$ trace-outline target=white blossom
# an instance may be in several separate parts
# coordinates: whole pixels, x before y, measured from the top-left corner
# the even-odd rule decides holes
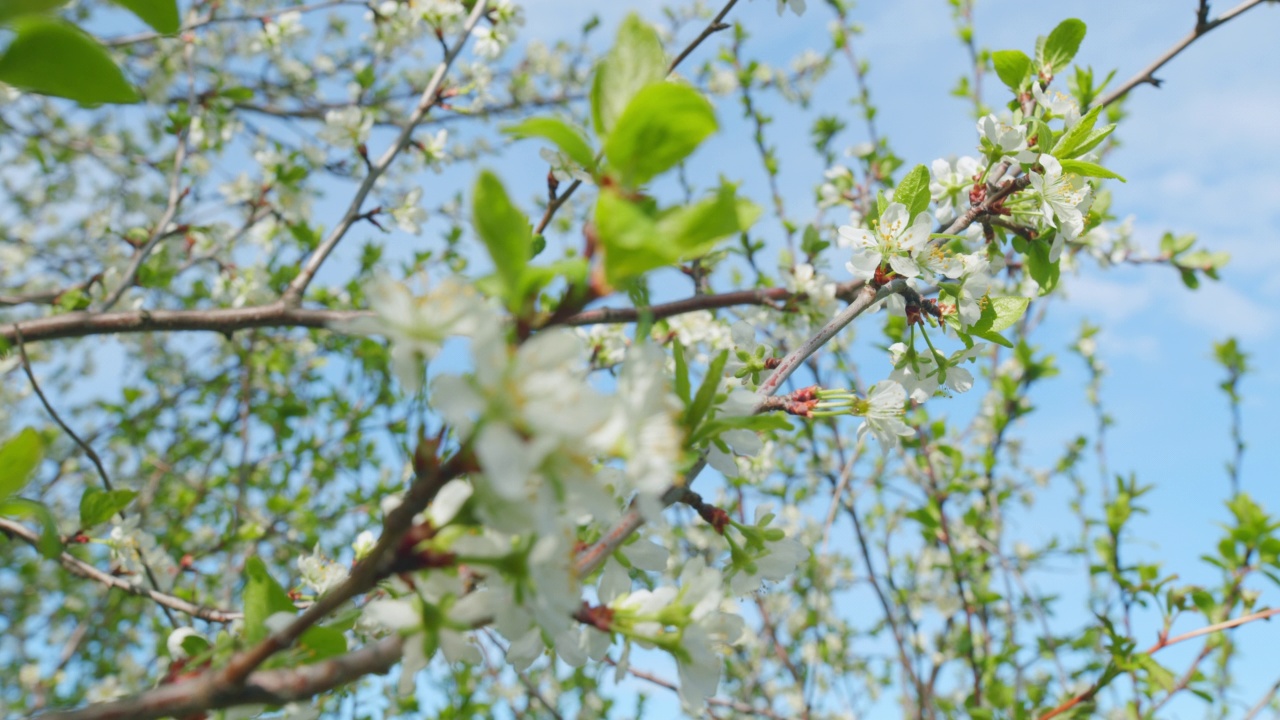
[[[870,431],[885,451],[897,446],[900,436],[911,436],[915,432],[902,421],[907,395],[903,387],[893,380],[884,380],[877,384],[867,396],[863,423],[858,430],[859,441]]]
[[[421,390],[424,365],[437,354],[448,337],[456,335],[469,335],[479,327],[496,321],[490,318],[487,309],[470,286],[454,278],[447,278],[425,295],[415,298],[404,284],[384,278],[375,279],[366,289],[375,316],[333,323],[334,330],[354,334],[380,334],[392,341],[391,360],[396,376],[409,392]]]
[[[428,215],[426,211],[420,207],[419,202],[422,195],[422,189],[415,186],[402,199],[400,204],[390,211],[399,228],[405,232],[416,235],[421,233],[421,223],[427,219]]]
[[[339,148],[354,148],[362,144],[366,141],[373,124],[373,117],[358,106],[352,105],[339,109],[329,110],[325,116],[325,125],[319,133],[321,139]]]
[[[923,249],[928,240],[931,229],[931,216],[927,213],[919,213],[910,224],[906,206],[901,203],[893,202],[885,209],[872,231],[852,226],[841,226],[838,233],[853,247],[853,257],[846,267],[857,279],[869,279],[874,276],[876,269],[886,261],[895,272],[905,277],[917,277],[920,273],[920,268],[910,255]]]
[[[1061,163],[1051,155],[1041,154],[1038,161],[1044,170],[1043,175],[1033,170],[1029,173],[1033,197],[1038,200],[1043,221],[1047,224],[1058,229],[1050,253],[1050,260],[1055,261],[1059,258],[1066,241],[1078,238],[1084,231],[1084,215],[1090,204],[1090,186],[1081,178],[1073,174],[1064,176]]]

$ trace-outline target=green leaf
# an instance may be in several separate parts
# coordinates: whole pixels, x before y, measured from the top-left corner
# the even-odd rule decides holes
[[[612,167],[620,173],[622,183],[629,187],[642,185],[686,158],[717,128],[714,112],[710,103],[695,88],[675,83],[660,82],[649,85],[638,92],[619,117],[604,146],[604,152]]]
[[[1049,35],[1043,45],[1042,54],[1040,58],[1042,71],[1050,76],[1067,67],[1076,54],[1086,33],[1086,23],[1073,18],[1062,21]]]
[[[0,446],[0,500],[16,495],[26,486],[42,458],[44,449],[42,440],[34,429],[27,427]]]
[[[102,46],[89,36],[73,26],[58,19],[31,14],[15,20],[11,25],[16,35],[0,58],[0,81],[30,92],[72,99],[84,104],[117,103],[134,103],[140,98]]]
[[[1029,305],[1030,299],[1025,297],[1010,296],[990,298],[988,308],[993,312],[994,316],[989,329],[998,332],[1010,327],[1024,315]],[[988,310],[984,309],[984,317]]]
[[[271,577],[262,559],[254,555],[245,562],[245,587],[243,595],[244,609],[244,640],[252,645],[264,639],[269,635],[265,622],[272,615],[279,612],[295,613],[296,609],[285,590]]]
[[[726,431],[738,429],[754,431],[785,431],[792,430],[793,426],[785,416],[777,413],[768,413],[755,415],[718,417],[702,423],[694,434],[689,437],[688,441],[689,445],[697,445],[709,439],[717,437]]]
[[[723,377],[723,371],[728,359],[728,349],[719,353],[711,362],[696,395],[691,403],[687,406],[684,421],[685,427],[690,430],[696,429],[706,415],[721,385]]]
[[[908,222],[927,209],[931,199],[929,186],[930,178],[929,170],[921,164],[914,167],[903,179],[898,185],[894,193],[894,201],[902,204],[908,208]]]
[[[1171,232],[1166,232],[1162,237],[1160,243],[1160,247],[1162,254],[1172,257],[1187,251],[1193,246],[1196,240],[1196,235],[1192,234],[1186,234],[1179,236],[1174,236]]]
[[[993,65],[998,76],[1003,83],[1016,93],[1022,90],[1032,68],[1032,59],[1019,50],[1002,50],[991,53]]]
[[[181,27],[179,13],[175,0],[113,0],[118,4],[128,9],[159,33],[169,35],[176,33]]]
[[[990,297],[982,308],[982,312],[978,320],[963,331],[969,334],[1010,348],[1014,345],[998,333],[1011,326],[1024,314],[1029,304],[1029,299],[1021,297]]]
[[[594,127],[597,135],[604,136],[613,129],[614,125],[634,96],[645,86],[663,79],[667,73],[667,62],[660,39],[655,30],[635,13],[630,13],[620,26],[614,46],[596,69],[591,92],[591,103]]]
[[[342,631],[335,628],[317,625],[306,630],[299,638],[299,643],[312,654],[312,660],[319,660],[343,654],[347,651],[347,643]]]
[[[574,162],[581,166],[589,172],[593,172],[595,165],[595,154],[582,131],[559,118],[549,117],[532,117],[520,123],[503,128],[503,132],[516,138],[541,138],[549,141]]]
[[[746,230],[759,218],[762,212],[758,206],[747,200],[737,197],[733,185],[726,183],[720,186],[714,195],[691,205],[671,210],[663,214],[657,222],[658,235],[664,237],[677,251],[675,259],[694,257],[708,252],[723,238]]]
[[[1075,124],[1064,132],[1058,139],[1051,154],[1060,159],[1070,158],[1080,154],[1079,149],[1087,139],[1091,137],[1094,126],[1103,108],[1099,105],[1091,109]]]
[[[1060,278],[1060,262],[1050,262],[1049,253],[1051,245],[1051,237],[1046,237],[1037,241],[1028,243],[1025,257],[1029,273],[1039,286],[1042,295],[1052,291]]]
[[[675,366],[675,374],[674,383],[676,394],[686,406],[690,403],[691,395],[691,387],[688,366],[684,354],[683,344],[676,338],[672,343],[673,354]]]
[[[96,487],[89,487],[84,491],[80,503],[80,529],[87,529],[108,521],[111,517],[124,508],[137,496],[137,492],[125,489],[113,490],[109,491]]]
[[[1077,143],[1070,151],[1068,157],[1077,157],[1090,151],[1098,145],[1115,130],[1116,126],[1113,122],[1101,128],[1092,130],[1089,134]]]
[[[1081,176],[1111,179],[1117,179],[1123,182],[1127,182],[1125,179],[1112,171],[1096,164],[1088,162],[1068,159],[1060,161],[1063,171],[1074,173]]]
[[[622,280],[668,264],[673,262],[671,248],[658,236],[655,219],[639,205],[628,200],[612,189],[603,189],[599,194],[594,215],[597,232],[604,253],[603,261],[607,283],[615,286]]]
[[[657,213],[650,204],[632,202],[613,190],[606,189],[599,194],[595,214],[596,229],[603,249],[606,281],[614,285],[627,278],[639,275],[650,270],[671,265],[683,258],[699,256],[711,250],[723,238],[746,229],[759,217],[760,209],[750,202],[737,198],[731,185],[723,185],[715,195],[692,205]]]
[[[67,311],[75,311],[87,309],[91,303],[90,295],[82,289],[78,288],[72,288],[58,295],[55,303],[58,308]]]
[[[527,216],[512,203],[501,182],[494,174],[483,170],[477,180],[473,195],[473,216],[476,229],[490,254],[504,289],[503,296],[507,302],[507,307],[514,312],[519,311],[523,300],[521,295],[522,281],[532,250],[532,228]]]
[[[187,657],[196,657],[207,651],[211,646],[207,639],[199,635],[189,635],[181,641],[181,646]]]
[[[1035,147],[1038,152],[1048,152],[1048,149],[1052,148],[1054,139],[1052,131],[1046,122],[1037,116],[1031,120],[1032,128],[1030,135],[1035,137]]]
[[[40,537],[35,547],[45,558],[56,559],[62,551],[62,544],[57,528],[57,521],[47,506],[41,503],[23,498],[12,498],[0,502],[0,516],[19,517],[34,517],[41,526]]]
[[[17,17],[33,14],[46,13],[56,9],[66,4],[67,0],[4,0],[0,5],[0,24],[4,24]]]

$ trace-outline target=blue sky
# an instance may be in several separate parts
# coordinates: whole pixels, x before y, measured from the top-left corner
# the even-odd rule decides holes
[[[1276,397],[1280,376],[1264,359],[1280,350],[1274,301],[1280,292],[1280,139],[1275,118],[1280,115],[1280,54],[1269,48],[1280,26],[1280,10],[1264,6],[1206,36],[1159,73],[1165,87],[1139,86],[1127,104],[1131,114],[1118,133],[1123,145],[1107,161],[1128,183],[1112,183],[1113,213],[1132,218],[1135,240],[1153,252],[1163,232],[1195,233],[1205,248],[1230,251],[1233,259],[1219,281],[1188,292],[1169,268],[1146,266],[1101,270],[1086,260],[1078,275],[1064,279],[1067,298],[1057,301],[1036,341],[1058,356],[1062,375],[1038,388],[1031,397],[1040,410],[1018,427],[1030,464],[1051,465],[1071,437],[1092,433],[1095,419],[1084,397],[1085,367],[1066,351],[1084,320],[1100,325],[1099,357],[1108,365],[1104,401],[1116,424],[1107,436],[1110,472],[1136,475],[1157,488],[1145,498],[1151,513],[1136,520],[1130,552],[1161,560],[1185,582],[1213,582],[1214,576],[1197,558],[1217,541],[1229,487],[1222,467],[1229,454],[1227,402],[1216,386],[1223,374],[1211,359],[1212,343],[1236,335],[1256,368],[1245,381],[1243,488],[1271,510],[1280,510],[1280,493],[1266,469],[1280,463],[1266,406]],[[851,16],[867,28],[855,47],[872,64],[868,78],[880,131],[909,165],[975,152],[976,136],[968,103],[948,94],[968,62],[943,0],[907,0],[861,5]],[[1194,21],[1194,2],[1121,3],[1092,0],[1065,5],[996,0],[979,4],[974,25],[979,45],[1030,51],[1035,38],[1066,17],[1079,17],[1090,28],[1075,62],[1126,80],[1189,31]],[[809,147],[808,124],[817,112],[850,115],[854,82],[847,66],[837,63],[819,88],[811,112],[767,105],[778,121],[768,130],[781,158],[781,185],[791,217],[806,220],[814,215],[812,189],[824,168]],[[812,0],[804,16],[776,16],[773,1],[740,2],[730,15],[751,33],[747,53],[783,67],[807,48],[824,49],[832,14],[824,3]],[[718,101],[722,129],[692,160],[708,181],[722,172],[755,198],[767,198],[765,179],[734,96]],[[633,8],[657,20],[659,2],[598,3],[587,0],[551,0],[528,4],[522,39],[572,37],[593,12],[603,20],[595,42],[605,46],[622,16]],[[1276,678],[1266,659],[1275,630],[1261,624],[1235,634],[1247,656],[1236,668],[1247,689],[1240,701],[1249,703]],[[546,173],[534,143],[523,143],[490,164],[529,209]],[[1074,522],[1061,511],[1069,489],[1049,488],[1038,509],[1013,521],[1015,534],[1032,537],[1074,532]],[[423,178],[427,196],[469,186],[472,169],[461,167]],[[1043,589],[1077,594],[1085,575],[1076,567],[1061,578],[1035,578]],[[1178,669],[1199,646],[1192,643],[1162,653],[1160,659]],[[854,118],[836,144],[847,147],[867,139],[859,121]],[[984,97],[994,106],[1007,99],[995,76],[987,74]],[[729,37],[716,35],[688,61],[689,72]],[[887,359],[864,352],[869,380],[888,372]],[[1081,605],[1059,616],[1065,626],[1090,622]],[[654,291],[671,297],[686,294],[687,283],[679,279]],[[1174,715],[1200,716],[1199,704],[1187,701],[1169,708]],[[1136,626],[1140,645],[1157,634],[1150,617]],[[963,415],[972,404],[961,398],[937,410]],[[390,248],[414,244],[394,232],[383,239]],[[692,23],[672,46],[680,47],[702,26]],[[780,226],[767,215],[760,226],[780,237]],[[342,249],[352,252],[361,236],[383,237],[361,230]]]
[[[1169,268],[1146,266],[1101,270],[1086,261],[1078,276],[1063,279],[1069,297],[1057,303],[1036,339],[1058,355],[1063,374],[1032,394],[1039,411],[1020,428],[1031,462],[1049,464],[1072,436],[1092,432],[1094,417],[1084,398],[1084,364],[1066,352],[1083,319],[1102,326],[1098,355],[1106,363],[1105,404],[1116,423],[1109,433],[1107,451],[1111,473],[1133,473],[1156,488],[1145,499],[1151,513],[1135,521],[1132,553],[1163,561],[1181,582],[1212,582],[1215,576],[1198,558],[1218,539],[1229,485],[1222,467],[1230,452],[1227,402],[1216,386],[1224,374],[1212,360],[1212,343],[1235,335],[1252,358],[1253,373],[1243,382],[1246,450],[1241,487],[1272,512],[1280,511],[1280,491],[1270,469],[1280,463],[1280,448],[1269,439],[1278,430],[1267,407],[1279,397],[1280,373],[1266,360],[1280,352],[1276,303],[1280,290],[1280,109],[1280,56],[1273,44],[1280,27],[1280,8],[1263,6],[1209,33],[1158,73],[1164,87],[1139,86],[1129,97],[1130,116],[1117,132],[1124,145],[1108,158],[1108,166],[1128,179],[1128,184],[1112,183],[1113,213],[1133,219],[1134,239],[1153,253],[1163,232],[1195,233],[1204,247],[1233,255],[1220,283],[1206,282],[1195,293],[1184,288]],[[856,49],[872,63],[868,79],[880,130],[909,164],[974,152],[976,138],[966,102],[947,95],[967,61],[942,0],[864,3],[851,14],[867,28]],[[1126,80],[1186,34],[1194,23],[1195,2],[1127,3],[1086,1],[1064,4],[997,0],[979,3],[974,26],[979,43],[992,49],[1024,49],[1064,17],[1079,17],[1090,29],[1075,62]],[[749,48],[780,65],[807,47],[823,48],[832,12],[818,1],[801,17],[776,17],[773,2],[741,2],[731,15],[753,34]],[[807,124],[788,123],[789,111],[780,110],[769,140],[780,145],[783,190],[793,217],[812,216],[811,188],[820,167],[807,148]],[[745,127],[732,100],[720,104],[724,132],[699,153],[699,161],[746,182],[745,191],[761,197],[766,187]],[[1274,680],[1276,628],[1262,623],[1235,634],[1246,656],[1235,668],[1246,689],[1240,700],[1251,703]],[[527,38],[541,35],[590,10],[602,12],[606,29],[614,27],[623,10],[584,2],[563,2],[544,13],[531,7]],[[1039,510],[1021,520],[1022,532],[1070,531],[1061,509],[1068,490],[1051,488]],[[815,104],[829,112],[843,112],[854,85],[847,67],[834,66]],[[1158,659],[1180,669],[1198,644],[1163,651]],[[993,106],[1007,99],[996,78],[988,74],[985,97]],[[1197,701],[1170,706],[1170,716],[1198,717],[1203,713]],[[1154,640],[1157,628],[1151,620],[1137,624],[1140,646]],[[865,139],[856,120],[840,139],[846,146]],[[1262,602],[1276,604],[1276,588],[1266,588]],[[1214,14],[1231,6],[1215,2]]]
[[[1114,213],[1133,217],[1135,238],[1152,250],[1163,232],[1195,233],[1204,247],[1233,254],[1221,281],[1188,292],[1168,268],[1147,266],[1100,270],[1087,261],[1077,277],[1063,278],[1069,297],[1056,305],[1038,339],[1058,354],[1063,374],[1032,395],[1039,409],[1020,429],[1031,462],[1051,463],[1071,436],[1092,431],[1094,419],[1082,393],[1085,375],[1081,363],[1065,351],[1083,319],[1102,326],[1098,354],[1110,369],[1104,385],[1107,409],[1117,422],[1107,439],[1110,469],[1157,485],[1146,501],[1152,512],[1135,523],[1139,550],[1166,561],[1183,583],[1213,578],[1196,559],[1218,536],[1229,486],[1222,466],[1229,454],[1227,403],[1216,385],[1223,375],[1211,359],[1211,343],[1235,335],[1251,355],[1254,372],[1245,379],[1243,488],[1270,510],[1280,512],[1280,491],[1269,469],[1280,465],[1280,447],[1269,439],[1278,429],[1267,406],[1280,396],[1280,371],[1266,361],[1280,350],[1280,106],[1280,55],[1273,47],[1280,30],[1280,7],[1264,6],[1212,32],[1162,70],[1163,89],[1141,86],[1130,95],[1128,119],[1117,132],[1124,145],[1107,160],[1129,183],[1112,183]],[[866,26],[856,51],[872,63],[868,79],[880,130],[909,165],[975,152],[976,136],[967,103],[948,94],[969,60],[955,37],[945,0],[903,0],[859,6],[851,16]],[[1076,61],[1125,80],[1188,32],[1194,21],[1195,0],[1145,3],[1087,0],[1065,4],[1011,0],[989,0],[978,4],[975,27],[979,45],[1025,50],[1064,17],[1080,17],[1090,28]],[[832,13],[821,0],[811,0],[805,15],[777,17],[773,0],[742,1],[729,16],[753,33],[747,50],[781,66],[807,48],[824,49]],[[589,0],[538,0],[527,3],[524,39],[573,36],[590,13],[602,15],[596,41],[606,43],[626,9],[636,8],[656,19],[659,2],[600,3]],[[823,168],[808,147],[808,125],[797,112],[781,108],[769,139],[779,146],[784,193],[793,218],[813,216],[812,186]],[[764,198],[764,177],[733,97],[718,105],[723,129],[696,157],[710,171],[743,180],[745,193]],[[1275,626],[1263,624],[1236,633],[1247,655],[1237,669],[1255,696],[1273,681]],[[496,165],[510,188],[537,188],[546,168],[536,161],[536,146],[525,144]],[[836,63],[814,104],[821,112],[848,113],[854,80],[846,66]],[[1023,531],[1067,530],[1051,501],[1023,522]],[[451,192],[473,172],[469,168],[429,178],[427,189]],[[865,140],[859,122],[852,120],[837,144],[847,146]],[[994,105],[1005,101],[995,76],[987,75],[986,100]],[[689,62],[691,69],[726,39],[714,36]],[[1191,643],[1159,657],[1171,661],[1197,648]],[[321,207],[318,220],[331,224],[340,208]],[[1156,635],[1154,626],[1138,626],[1140,646]],[[1201,715],[1198,705],[1187,704],[1174,709],[1188,717]],[[352,252],[366,233],[361,231],[342,246]],[[1269,588],[1262,600],[1274,604],[1279,593]],[[410,240],[394,231],[388,246]]]

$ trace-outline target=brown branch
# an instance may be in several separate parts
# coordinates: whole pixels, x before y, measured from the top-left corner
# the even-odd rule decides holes
[[[1246,0],[1239,5],[1223,13],[1212,20],[1207,20],[1207,3],[1202,3],[1198,12],[1196,27],[1186,36],[1176,43],[1171,48],[1149,65],[1102,99],[1100,105],[1104,107],[1113,103],[1121,98],[1134,88],[1142,84],[1150,84],[1158,88],[1162,81],[1155,77],[1155,73],[1195,41],[1220,25],[1261,4],[1265,0]]]
[[[1229,629],[1259,620],[1265,620],[1280,614],[1279,607],[1253,613],[1211,625],[1170,638],[1162,638],[1144,652],[1148,656],[1166,647],[1197,637]],[[1040,716],[1038,720],[1048,720],[1061,714],[1094,697],[1103,685],[1099,683],[1095,683],[1090,688]]]
[[[22,367],[37,397],[46,411],[58,426],[84,451],[96,469],[106,490],[113,491],[113,485],[100,457],[93,448],[89,445],[73,430],[64,421],[47,398],[35,377],[26,351],[22,332],[18,330],[16,334],[20,358]]]
[[[23,369],[33,389],[44,408],[55,422],[89,457],[100,477],[104,488],[109,492],[113,490],[113,485],[100,457],[93,448],[67,425],[46,397],[36,379],[29,360],[21,332],[18,331],[18,348]],[[157,577],[144,556],[139,552],[138,559],[153,589],[159,592],[160,586]],[[161,608],[170,624],[178,628],[177,621],[168,608],[162,604]],[[119,515],[124,518],[124,512],[120,510]]]
[[[353,598],[375,587],[395,560],[403,538],[413,524],[413,517],[427,507],[443,484],[471,468],[471,454],[464,450],[452,455],[448,461],[425,468],[408,489],[401,503],[386,516],[382,534],[375,546],[340,585],[317,600],[289,624],[251,648],[232,657],[225,668],[204,673],[188,681],[164,686],[120,701],[93,705],[78,710],[39,716],[45,720],[137,720],[173,716],[182,717],[206,710],[249,704],[278,704],[304,699],[375,672],[383,672],[400,660],[401,638],[397,635],[353,652],[325,661],[288,670],[254,672],[270,657],[293,644],[305,631]]]
[[[87,280],[64,288],[34,292],[22,295],[0,295],[0,306],[16,306],[26,304],[55,304],[69,292],[78,291],[87,292],[93,285],[102,282],[102,274],[98,273]]]
[[[315,663],[294,668],[259,672],[249,675],[241,686],[223,689],[210,688],[202,677],[161,686],[148,692],[132,697],[73,710],[47,713],[36,716],[40,720],[147,720],[172,716],[186,717],[198,714],[205,710],[247,705],[268,705],[277,706],[306,699],[341,686],[367,675],[385,673],[401,660],[403,639],[395,634],[352,652]]]
[[[167,35],[156,32],[148,32],[99,40],[104,45],[110,47],[118,47],[166,38],[172,39],[208,25],[223,23],[246,22],[262,23],[283,12],[290,11],[304,13],[341,6],[354,6],[367,7],[368,3],[355,0],[328,0],[319,3],[274,9],[265,13],[224,17],[220,18],[209,15],[181,28],[175,35]]]
[[[204,310],[141,310],[100,314],[84,312],[69,313],[0,325],[0,339],[16,345],[20,337],[26,342],[34,342],[99,335],[148,332],[189,331],[209,331],[227,334],[243,329],[273,327],[299,327],[322,328],[333,322],[368,315],[368,311],[338,311],[289,308],[280,303],[241,308],[224,308]]]
[[[473,29],[485,12],[487,0],[477,0],[455,43],[444,56],[421,95],[416,107],[404,124],[399,135],[378,160],[370,165],[369,171],[357,189],[344,215],[325,239],[310,256],[283,294],[282,301],[288,306],[298,306],[303,294],[323,263],[361,215],[361,207],[378,179],[383,175],[403,149],[409,145],[414,131],[430,109],[436,105],[446,73],[461,52]]]
[[[228,335],[241,330],[259,328],[324,328],[333,323],[372,315],[370,311],[289,308],[280,303],[262,306],[200,310],[143,310],[102,314],[81,312],[64,314],[0,325],[0,339],[16,344],[20,336],[26,343],[89,336],[149,332],[209,331]],[[647,312],[656,320],[692,312],[745,305],[771,305],[798,297],[784,288],[763,288],[697,296],[643,308],[599,308],[576,313],[563,319],[560,324],[578,326],[635,322]],[[851,302],[863,284],[860,280],[837,284],[836,297]]]
[[[76,575],[99,583],[109,588],[117,589],[130,594],[152,600],[162,607],[214,623],[227,623],[242,617],[241,613],[233,612],[194,604],[177,597],[145,587],[133,584],[126,579],[103,571],[92,565],[64,551],[57,559],[67,570]],[[39,535],[22,524],[0,517],[0,533],[23,540],[34,547],[39,543]]]
[[[697,37],[674,58],[668,69],[668,74],[672,73],[699,45],[714,33],[727,29],[731,26],[723,22],[728,13],[736,5],[737,0],[729,0],[726,4]]]

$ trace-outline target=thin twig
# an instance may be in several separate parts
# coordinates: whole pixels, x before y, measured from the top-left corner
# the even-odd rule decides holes
[[[1170,638],[1163,638],[1146,650],[1143,654],[1150,655],[1162,649],[1193,638],[1229,629],[1252,622],[1260,620],[1265,620],[1280,614],[1280,607],[1260,611],[1226,621],[1214,624]],[[1038,720],[1049,720],[1092,698],[1101,688],[1101,684],[1095,683],[1090,688],[1040,716]]]
[[[729,0],[726,4],[698,36],[675,57],[668,68],[668,75],[672,72],[704,41],[714,33],[727,29],[731,26],[723,22],[728,13],[736,5],[737,0]]]
[[[437,67],[421,96],[414,110],[406,121],[399,135],[378,160],[370,165],[368,172],[356,191],[344,215],[325,239],[310,256],[300,271],[282,295],[282,300],[286,306],[294,307],[299,304],[306,289],[322,265],[348,231],[360,217],[363,204],[376,182],[387,170],[402,150],[409,145],[414,131],[428,111],[436,104],[446,73],[460,53],[474,28],[486,10],[487,0],[477,0],[462,28],[458,38]]]
[[[100,457],[93,448],[89,445],[73,430],[66,423],[52,405],[44,393],[35,377],[26,351],[23,336],[20,329],[17,333],[17,344],[23,370],[27,377],[36,395],[46,411],[54,421],[86,454],[96,469],[106,490],[111,492],[114,488]]]
[[[1203,20],[1207,11],[1207,4],[1202,3],[1196,27],[1186,36],[1175,44],[1171,48],[1149,65],[1102,99],[1099,104],[1104,107],[1111,104],[1139,85],[1148,83],[1158,88],[1162,81],[1155,77],[1155,73],[1195,41],[1215,28],[1265,1],[1266,0],[1248,0],[1227,11],[1210,21]]]
[[[172,610],[200,619],[217,623],[227,623],[242,617],[242,613],[228,611],[194,604],[180,598],[135,584],[124,578],[104,571],[64,551],[57,559],[67,570],[76,575],[99,583],[109,588],[117,589],[130,594],[152,600],[165,609]],[[0,517],[0,532],[12,537],[16,537],[35,547],[39,542],[39,535],[22,524]]]
[[[111,492],[114,487],[101,460],[96,451],[67,425],[53,407],[41,389],[34,375],[25,347],[20,329],[17,333],[18,347],[23,369],[34,391],[45,409],[55,422],[89,457],[96,469],[106,490]],[[155,591],[159,592],[160,586],[157,577],[144,556],[139,550],[138,559],[150,583]],[[162,604],[161,608],[171,626],[178,627],[177,621],[168,607]],[[119,511],[119,516],[124,517],[124,511]]]

